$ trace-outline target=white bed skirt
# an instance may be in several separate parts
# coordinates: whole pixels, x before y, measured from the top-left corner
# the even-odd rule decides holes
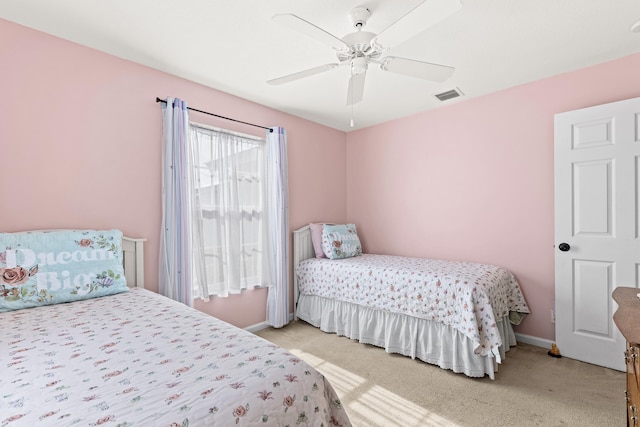
[[[482,377],[486,375],[495,380],[495,373],[509,348],[517,344],[515,334],[507,316],[498,322],[503,345],[500,348],[499,355],[480,356],[475,354],[473,350],[476,345],[468,338],[458,331],[444,324],[396,313],[392,313],[316,296],[300,295],[296,310],[297,317],[326,332],[348,337],[365,344],[369,344],[384,348],[389,353],[397,353],[451,370],[457,373],[463,373],[470,377]]]

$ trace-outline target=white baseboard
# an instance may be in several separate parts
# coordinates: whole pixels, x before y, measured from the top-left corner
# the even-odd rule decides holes
[[[269,328],[271,326],[266,322],[268,321],[264,321],[257,324],[252,325],[243,329],[253,333],[257,332],[263,329]],[[289,315],[289,321],[293,321],[293,315],[291,312]]]
[[[244,329],[250,332],[254,333],[267,328],[271,326],[265,321],[257,324],[255,324],[245,328]]]
[[[529,335],[516,333],[516,338],[518,342],[520,342],[544,348],[550,349],[553,341],[532,336]]]

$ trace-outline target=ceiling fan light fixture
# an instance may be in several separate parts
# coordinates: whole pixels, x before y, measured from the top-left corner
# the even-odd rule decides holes
[[[368,67],[368,61],[366,57],[357,57],[352,59],[351,66],[352,75],[358,75],[362,74],[366,72]]]

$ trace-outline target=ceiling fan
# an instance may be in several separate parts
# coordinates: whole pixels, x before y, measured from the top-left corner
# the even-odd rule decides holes
[[[272,17],[275,21],[311,37],[335,50],[338,62],[326,64],[267,81],[270,85],[280,85],[341,67],[350,66],[350,76],[347,94],[347,105],[352,105],[361,101],[363,97],[366,72],[370,64],[378,65],[381,70],[432,81],[441,82],[451,77],[454,71],[453,67],[393,56],[383,56],[389,49],[414,36],[461,9],[460,0],[424,0],[378,34],[362,30],[371,15],[371,10],[363,5],[352,9],[349,16],[355,30],[340,39],[319,27],[293,14],[279,14]]]

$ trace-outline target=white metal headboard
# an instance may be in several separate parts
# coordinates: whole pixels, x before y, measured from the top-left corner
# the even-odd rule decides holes
[[[315,257],[315,253],[311,237],[311,233],[309,225],[307,225],[293,231],[293,263],[294,273],[293,271],[294,279],[294,319],[296,319],[297,306],[299,294],[297,274],[296,274],[295,270],[298,264],[303,260]]]
[[[146,239],[140,238],[132,238],[123,236],[122,240],[123,260],[123,265],[125,277],[127,282],[127,286],[132,288],[137,287],[144,288],[144,249],[143,245]]]

